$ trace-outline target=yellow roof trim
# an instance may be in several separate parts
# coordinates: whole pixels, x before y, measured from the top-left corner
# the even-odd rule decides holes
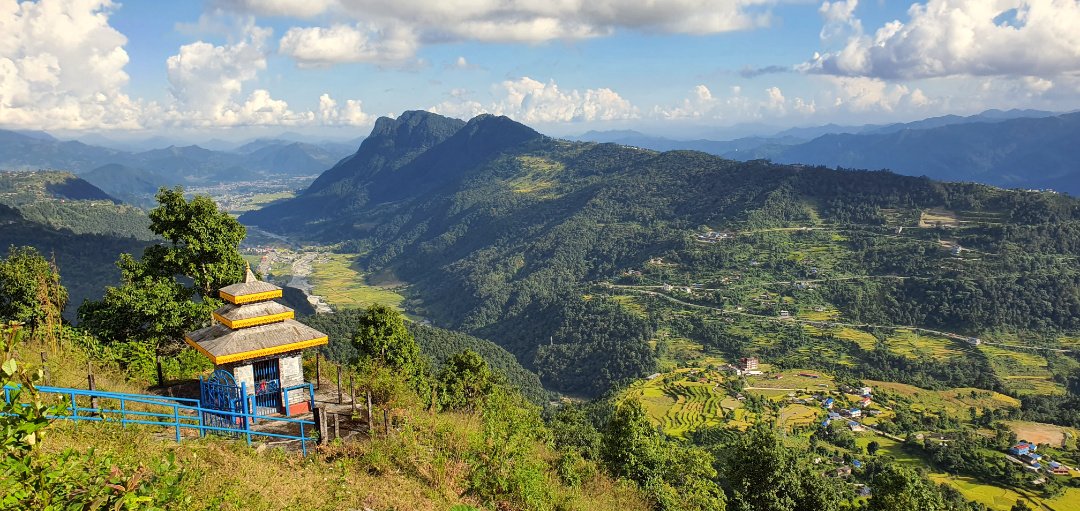
[[[186,343],[194,348],[208,358],[213,363],[217,366],[217,358],[212,354],[196,342],[189,337],[185,335],[184,339]]]
[[[255,358],[299,350],[311,347],[328,344],[328,337],[324,336],[319,338],[267,348],[216,357],[212,359],[215,365],[228,363]]]
[[[234,330],[247,327],[256,326],[273,323],[295,318],[295,313],[292,311],[285,312],[276,314],[243,319],[232,321],[220,315],[216,312],[212,313],[213,318],[229,328]]]
[[[279,289],[265,292],[236,296],[232,295],[223,291],[219,291],[219,296],[227,301],[238,305],[278,298],[282,298],[282,290]]]

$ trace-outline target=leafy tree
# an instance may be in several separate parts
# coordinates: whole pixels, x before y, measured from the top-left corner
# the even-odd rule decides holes
[[[159,352],[168,352],[178,347],[185,332],[194,329],[208,320],[211,311],[219,302],[213,294],[217,289],[242,280],[245,264],[237,248],[246,233],[244,227],[226,213],[219,210],[208,196],[196,196],[190,201],[185,199],[181,188],[171,189],[162,188],[157,195],[159,206],[150,212],[151,230],[166,240],[166,244],[156,244],[145,248],[141,261],[123,253],[117,263],[121,273],[121,287],[108,287],[102,300],[85,302],[79,309],[79,318],[87,329],[102,339],[152,343]]]
[[[600,455],[602,436],[593,425],[585,411],[580,405],[569,403],[560,407],[552,416],[549,422],[549,428],[551,429],[556,447],[563,450],[574,450],[580,453],[585,459],[598,460]]]
[[[867,448],[867,453],[870,455],[874,455],[878,452],[880,448],[880,443],[875,440],[868,443]]]
[[[491,393],[495,385],[493,375],[486,362],[479,354],[467,349],[450,357],[447,361],[439,375],[439,399],[442,407],[452,409],[465,409],[472,410],[478,407],[481,400]]]
[[[57,320],[66,303],[68,295],[65,287],[61,285],[59,272],[55,265],[48,261],[33,247],[19,247],[11,246],[7,257],[0,262],[0,317],[24,323],[34,329],[52,319]]]
[[[757,426],[739,437],[734,444],[721,447],[718,451],[723,457],[721,464],[728,483],[731,508],[739,511],[762,510],[789,511],[830,511],[838,509],[841,501],[839,490],[833,480],[821,477],[807,460],[799,456],[798,452],[786,446],[773,430],[764,426]]]
[[[494,504],[496,509],[553,509],[551,489],[544,475],[545,466],[537,450],[537,441],[547,440],[547,431],[544,427],[537,407],[524,400],[519,394],[496,387],[482,413],[482,434],[475,438],[471,451],[473,462],[469,479],[470,491],[485,500]]]
[[[162,188],[155,197],[159,205],[149,213],[151,231],[169,241],[169,246],[143,253],[148,266],[169,275],[183,275],[192,279],[196,289],[203,297],[213,297],[219,288],[241,281],[243,277],[245,264],[237,249],[246,234],[246,228],[225,212],[220,210],[209,196],[195,196],[190,202],[184,198],[182,187],[172,189]]]
[[[668,441],[652,426],[638,401],[626,401],[616,408],[604,431],[601,452],[604,463],[612,474],[635,481],[657,504],[661,510],[724,510],[726,502],[723,492],[713,480],[717,475],[708,452],[696,447],[689,447]]]
[[[873,494],[869,503],[869,510],[874,511],[905,511],[917,509],[923,511],[938,511],[948,509],[936,488],[928,481],[912,469],[895,463],[888,463],[874,468],[870,484],[873,489]]]
[[[372,304],[362,316],[352,341],[358,356],[358,361],[368,360],[374,363],[410,374],[415,372],[420,361],[419,348],[410,332],[406,328],[403,317],[398,311],[381,304]]]
[[[191,290],[172,278],[151,274],[145,271],[145,266],[127,254],[122,254],[117,266],[121,269],[121,287],[108,287],[102,300],[84,303],[79,309],[82,326],[102,338],[116,342],[134,341],[147,343],[155,347],[157,351],[169,351],[186,332],[207,319],[214,306],[209,301],[197,302],[191,300]]]

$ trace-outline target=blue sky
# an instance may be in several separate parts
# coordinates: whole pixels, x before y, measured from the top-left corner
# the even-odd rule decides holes
[[[744,126],[743,132],[829,123],[895,122],[951,113],[969,114],[990,108],[1037,108],[1069,112],[1080,103],[1080,3],[1076,0],[925,0],[921,2],[769,0],[447,0],[213,0],[198,2],[77,0],[0,1],[0,126],[77,134],[204,136],[235,138],[290,130],[348,139],[365,134],[376,117],[421,108],[463,118],[486,112],[506,115],[558,136],[594,129],[634,129],[676,137],[705,136],[727,126]]]

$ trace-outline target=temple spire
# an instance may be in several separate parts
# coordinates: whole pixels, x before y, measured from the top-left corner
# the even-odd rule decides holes
[[[252,283],[257,281],[255,276],[250,267],[250,263],[245,261],[246,269],[246,273],[244,283]]]

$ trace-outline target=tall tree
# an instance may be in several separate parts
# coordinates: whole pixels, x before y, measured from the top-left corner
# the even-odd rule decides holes
[[[199,195],[188,201],[179,187],[174,189],[162,188],[156,196],[159,206],[150,212],[151,230],[166,241],[146,248],[141,259],[136,261],[130,254],[122,254],[116,265],[121,269],[121,287],[108,287],[102,300],[85,302],[79,309],[79,317],[85,327],[100,338],[111,341],[139,341],[153,343],[159,352],[167,352],[179,346],[185,331],[194,329],[209,320],[211,310],[220,302],[214,293],[220,288],[243,279],[245,265],[238,247],[245,235],[245,228],[226,213],[219,210],[209,197]]]
[[[182,187],[172,189],[162,188],[155,197],[160,205],[149,213],[151,231],[165,239],[170,245],[153,247],[144,253],[144,260],[149,267],[168,275],[182,275],[193,279],[196,290],[204,297],[213,297],[217,290],[224,286],[238,282],[243,278],[245,264],[237,248],[246,235],[246,228],[227,213],[219,210],[213,200],[207,196],[196,196],[189,201],[184,198]]]
[[[353,344],[357,351],[360,362],[365,360],[409,374],[414,374],[420,361],[420,351],[412,335],[405,326],[404,318],[398,311],[381,304],[372,304],[365,312],[360,321],[356,332],[353,337]]]
[[[59,272],[55,265],[46,260],[35,248],[26,246],[20,247],[11,246],[7,257],[0,262],[0,318],[21,322],[34,329],[50,320],[58,320],[67,300],[67,290],[61,285]]]
[[[730,488],[731,508],[742,511],[758,510],[791,511],[828,511],[837,509],[841,499],[836,485],[816,472],[811,464],[796,451],[786,446],[771,428],[758,426],[741,435],[733,445],[725,446],[719,450],[724,457],[723,462],[727,482]]]
[[[930,481],[921,476],[913,469],[894,463],[889,463],[870,468],[875,472],[871,479],[870,485],[873,490],[873,495],[869,502],[869,510],[874,511],[905,511],[917,509],[921,511],[940,511],[948,509],[940,494]]]
[[[447,361],[439,375],[439,400],[443,407],[453,409],[465,409],[472,410],[477,408],[481,400],[494,389],[494,376],[484,359],[477,353],[469,348],[451,356]]]

